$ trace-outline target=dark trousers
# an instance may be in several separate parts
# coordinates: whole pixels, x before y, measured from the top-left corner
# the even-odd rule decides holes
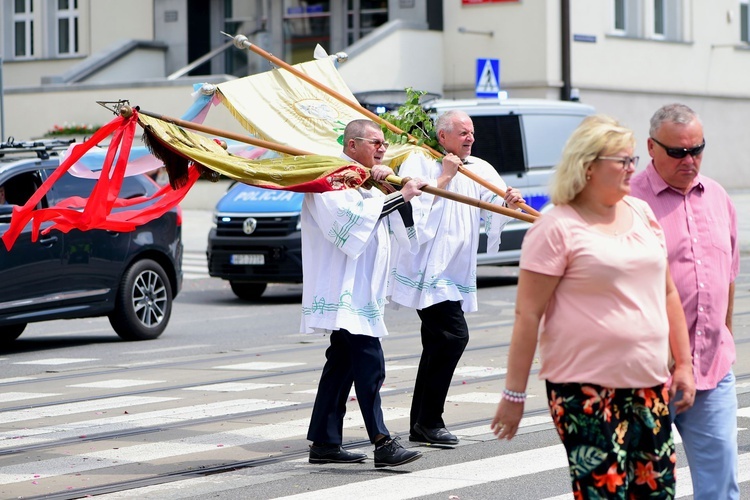
[[[307,436],[308,440],[322,444],[343,444],[343,421],[346,410],[346,405],[352,385],[354,384],[357,399],[370,440],[374,443],[377,435],[390,436],[384,422],[379,391],[385,379],[385,362],[380,339],[364,335],[352,334],[346,330],[335,330],[330,337],[330,345],[326,352],[326,361],[320,380]]]
[[[469,340],[469,333],[460,301],[445,301],[417,311],[422,322],[421,335],[423,349],[418,369],[410,415],[410,429],[417,423],[426,428],[445,427],[442,416],[447,395],[455,369]]]

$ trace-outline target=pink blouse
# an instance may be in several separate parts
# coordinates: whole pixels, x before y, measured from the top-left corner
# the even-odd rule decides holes
[[[626,196],[625,201],[633,210],[633,225],[622,235],[609,235],[589,226],[570,205],[556,206],[537,221],[528,232],[523,241],[520,267],[526,271],[562,277],[547,306],[540,329],[539,340],[541,359],[540,378],[557,383],[591,383],[613,388],[637,388],[650,387],[666,382],[668,378],[669,330],[666,308],[666,282],[667,256],[664,236],[650,208],[642,201]]]

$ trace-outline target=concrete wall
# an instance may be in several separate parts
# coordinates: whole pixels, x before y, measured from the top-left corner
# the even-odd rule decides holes
[[[162,0],[155,3],[154,16],[154,39],[163,42],[169,46],[165,59],[166,73],[170,74],[187,65],[188,57],[187,16],[187,0]]]
[[[139,81],[156,79],[165,77],[165,53],[161,50],[144,50],[142,49],[131,52],[107,67],[101,72],[92,74],[91,76],[86,78],[86,83],[121,83],[131,81]]]
[[[394,32],[378,43],[366,49],[339,66],[339,71],[352,92],[395,89],[402,90],[408,87],[442,94],[443,59],[439,57],[428,57],[425,53],[438,54],[442,53],[442,33],[433,31],[415,30],[400,30]]]
[[[121,0],[88,0],[90,4],[91,19],[90,26],[90,55],[103,50],[117,42],[130,39],[143,40],[154,40],[154,0],[129,0],[125,2]],[[82,13],[88,10],[79,5],[79,9]]]
[[[209,79],[185,79],[169,82],[163,80],[145,81],[134,84],[92,84],[78,85],[73,88],[66,86],[51,86],[43,88],[17,89],[9,92],[4,96],[5,112],[5,135],[14,137],[17,141],[40,138],[55,125],[61,125],[65,122],[83,124],[102,125],[112,120],[115,115],[96,103],[99,101],[117,101],[123,99],[129,100],[132,106],[140,106],[142,109],[178,118],[192,105],[193,83],[207,82],[217,84],[230,79],[222,76],[214,76]],[[223,106],[218,106],[209,111],[205,124],[237,132],[243,132],[242,128]]]
[[[548,5],[560,3],[558,1],[540,0],[510,3],[463,5],[458,0],[444,2],[444,88],[446,97],[473,95],[475,87],[476,63],[477,58],[500,58],[500,88],[518,86],[543,87],[549,85],[548,57],[557,58],[557,54],[548,54],[548,38],[560,38],[555,32],[549,33],[547,27]],[[559,82],[559,73],[553,77]]]

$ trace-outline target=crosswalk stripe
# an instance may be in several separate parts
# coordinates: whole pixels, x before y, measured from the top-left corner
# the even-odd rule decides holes
[[[0,379],[0,384],[14,383],[24,381],[30,380],[34,380],[36,378],[34,377],[10,377],[12,378],[8,378]]]
[[[111,379],[107,380],[103,380],[94,382],[68,385],[65,387],[74,388],[107,388],[111,389],[118,388],[125,388],[167,382],[163,380],[144,380],[122,379]]]
[[[205,252],[184,252],[182,266],[183,274],[183,278],[188,279],[200,279],[209,277],[207,258]]]
[[[58,405],[48,407],[34,408],[4,412],[2,414],[2,420],[3,424],[67,415],[133,406],[145,404],[151,404],[177,400],[180,398],[170,397],[151,397],[122,396],[111,398]]]
[[[61,393],[41,393],[19,392],[8,392],[6,393],[0,393],[0,403],[4,403],[24,400],[42,398],[46,397],[59,396]]]
[[[18,362],[12,363],[18,365],[58,365],[78,363],[93,361],[98,361],[98,358],[49,358],[45,359],[35,360]]]
[[[274,401],[255,399],[242,399],[214,403],[123,415],[44,427],[39,427],[17,431],[0,432],[0,449],[7,449],[53,442],[53,441],[78,437],[82,434],[91,435],[125,431],[168,424],[178,424],[200,419],[293,406],[299,403],[283,401]]]
[[[499,368],[483,366],[462,366],[455,369],[454,376],[463,377],[477,377],[498,376],[506,373],[506,368]]]
[[[212,369],[237,370],[264,371],[305,365],[307,363],[291,362],[266,362],[258,361],[256,362],[252,362],[230,365],[216,366]]]
[[[452,465],[422,470],[413,471],[408,474],[375,479],[280,498],[290,500],[327,500],[333,498],[356,498],[360,500],[378,500],[383,498],[383,492],[387,490],[389,500],[409,499],[507,479],[539,473],[568,466],[566,455],[562,444]]]
[[[229,392],[237,392],[261,389],[277,387],[281,386],[283,384],[270,384],[248,383],[243,383],[238,382],[234,383],[222,383],[203,385],[185,388],[182,390],[197,391],[206,391]]]

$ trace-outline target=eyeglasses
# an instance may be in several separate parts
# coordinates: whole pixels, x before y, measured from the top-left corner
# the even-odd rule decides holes
[[[354,137],[354,139],[359,140],[365,141],[371,144],[376,146],[377,150],[378,149],[382,146],[385,150],[389,147],[389,143],[387,142],[376,139],[372,139],[360,137]]]
[[[608,156],[600,156],[595,159],[602,160],[608,160],[620,162],[623,170],[627,168],[631,163],[635,169],[636,168],[639,160],[639,156],[628,157]]]
[[[676,159],[680,159],[685,158],[688,154],[694,157],[698,156],[702,153],[704,149],[706,144],[704,140],[702,144],[693,148],[671,148],[666,146],[654,138],[652,136],[651,138],[654,142],[663,148],[668,156]]]

